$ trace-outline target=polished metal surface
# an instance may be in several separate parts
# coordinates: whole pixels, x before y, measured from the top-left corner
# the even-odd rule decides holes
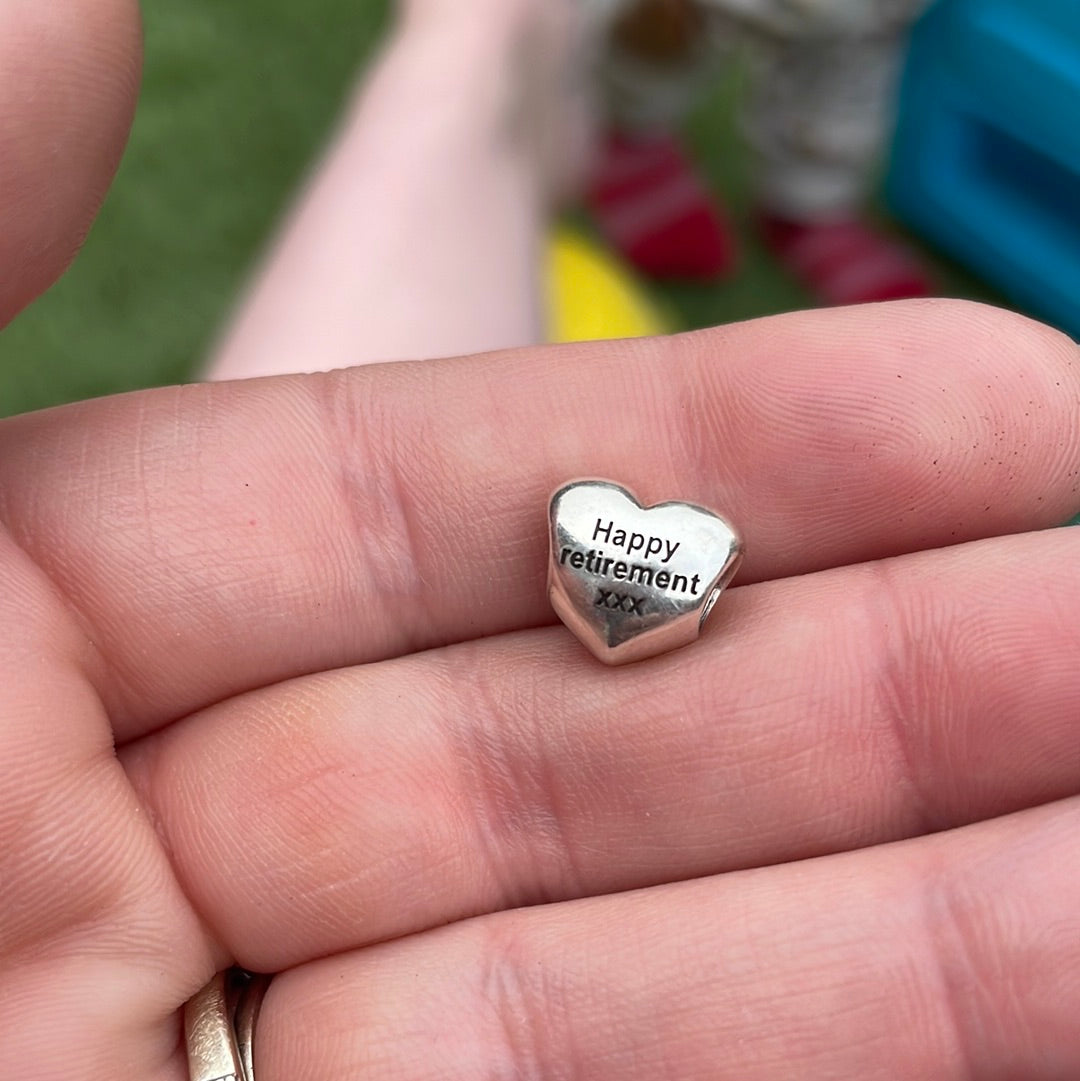
[[[189,1000],[184,1009],[184,1025],[189,1067],[190,1081],[246,1081],[236,1042],[227,1002],[226,973],[218,973],[203,989]]]
[[[709,509],[687,503],[667,502],[644,508],[629,490],[607,480],[583,480],[565,484],[552,495],[549,514],[550,540],[548,591],[554,609],[566,625],[597,658],[607,664],[624,664],[682,647],[696,640],[721,591],[733,579],[742,555],[742,542],[733,527]]]
[[[270,977],[258,974],[250,974],[237,1002],[234,1017],[234,1026],[240,1058],[246,1074],[246,1081],[255,1081],[254,1062],[254,1035],[263,1000],[270,983]]]
[[[253,1057],[254,1034],[260,1008],[270,981],[270,977],[251,974],[237,968],[216,974],[184,1007],[184,1026],[190,1081],[255,1081]]]

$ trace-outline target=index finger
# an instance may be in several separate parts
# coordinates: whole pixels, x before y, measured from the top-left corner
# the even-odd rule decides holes
[[[781,317],[678,338],[536,349],[458,360],[149,392],[16,419],[0,427],[0,508],[8,527],[80,613],[102,658],[96,678],[123,740],[227,695],[308,672],[368,661],[553,620],[545,595],[547,497],[556,485],[575,475],[609,476],[633,488],[648,502],[674,497],[713,506],[742,528],[749,552],[743,580],[767,578],[1058,523],[1075,511],[1080,453],[1078,353],[1069,340],[1027,320],[976,305],[917,302]]]

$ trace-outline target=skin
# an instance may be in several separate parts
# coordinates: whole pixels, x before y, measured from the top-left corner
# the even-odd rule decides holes
[[[695,1078],[1064,1081],[1080,1074],[1080,664],[1080,530],[1046,530],[1080,506],[1080,352],[1064,337],[1017,316],[963,303],[922,302],[782,317],[666,340],[568,347],[161,390],[67,407],[0,423],[0,967],[0,1061],[35,1081],[183,1080],[178,1008],[215,970],[232,962],[276,972],[257,1033],[258,1081]],[[544,596],[546,495],[570,475],[616,476],[650,502],[675,495],[723,509],[747,535],[746,568],[694,648],[615,671],[600,667],[553,620]],[[119,146],[129,118],[137,36],[131,6],[84,0],[38,56],[57,88],[98,86],[59,127],[72,146]],[[31,152],[0,207],[0,236],[55,218],[70,230],[30,250],[1,286],[8,313],[60,271],[115,163],[115,154],[73,155],[81,180],[46,193]],[[51,99],[6,88],[5,123],[31,134],[55,119]],[[28,19],[44,5],[6,3],[2,18]]]
[[[269,250],[234,321],[208,365],[209,378],[226,379],[328,369],[373,362],[464,354],[539,342],[544,338],[541,291],[545,222],[553,204],[580,181],[587,152],[589,118],[581,66],[587,51],[577,4],[558,0],[471,0],[468,4],[422,0],[404,5],[379,60],[345,110],[339,130]]]

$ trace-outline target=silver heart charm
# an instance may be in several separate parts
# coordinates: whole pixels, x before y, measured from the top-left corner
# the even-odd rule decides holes
[[[586,480],[569,483],[556,490],[550,502],[549,598],[558,616],[594,655],[606,664],[624,664],[678,648],[696,640],[721,591],[733,578],[742,556],[742,542],[734,529],[719,516],[701,506],[671,501],[644,508],[627,489],[606,480]]]

